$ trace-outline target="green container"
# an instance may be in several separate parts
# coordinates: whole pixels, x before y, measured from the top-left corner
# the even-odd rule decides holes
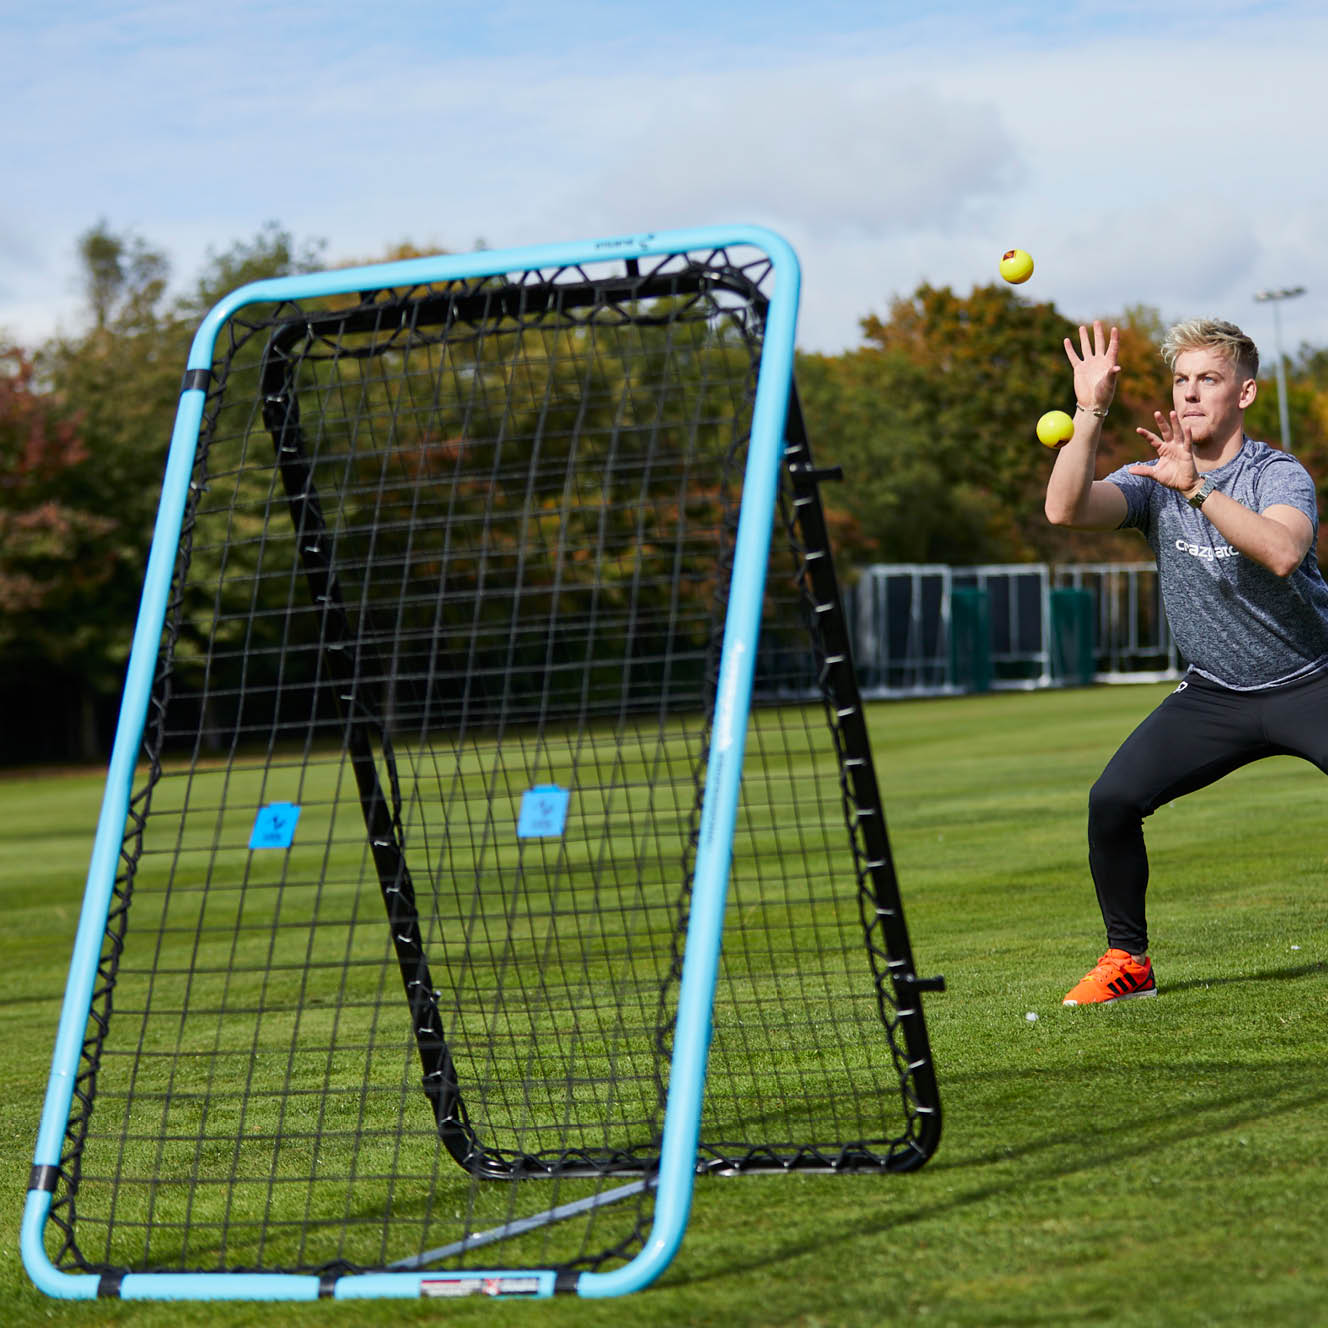
[[[1096,612],[1095,598],[1091,590],[1080,588],[1063,588],[1050,591],[1050,672],[1056,682],[1066,685],[1091,685],[1095,675],[1095,632]]]
[[[989,602],[986,590],[971,588],[953,588],[950,595],[950,673],[953,684],[965,692],[985,692],[990,690],[992,681],[992,651]]]

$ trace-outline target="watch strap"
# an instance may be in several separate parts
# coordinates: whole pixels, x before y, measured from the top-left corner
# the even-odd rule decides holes
[[[1211,475],[1207,475],[1202,479],[1199,489],[1186,500],[1192,508],[1199,509],[1214,490],[1216,486],[1215,479]]]

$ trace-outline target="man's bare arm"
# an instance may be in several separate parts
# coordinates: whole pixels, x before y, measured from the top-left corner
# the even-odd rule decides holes
[[[1101,530],[1118,528],[1128,512],[1124,495],[1116,485],[1095,479],[1097,449],[1106,412],[1113,398],[1118,374],[1118,330],[1113,327],[1107,336],[1100,321],[1094,323],[1091,339],[1087,328],[1081,325],[1079,354],[1068,337],[1063,344],[1073,369],[1077,406],[1073,436],[1059,448],[1048,483],[1044,509],[1050,523],[1078,529]]]

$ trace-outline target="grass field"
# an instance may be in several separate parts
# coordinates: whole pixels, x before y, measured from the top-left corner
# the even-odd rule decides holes
[[[1327,846],[1317,833],[1328,792],[1317,770],[1288,758],[1266,761],[1158,813],[1149,827],[1154,883],[1150,913],[1161,996],[1115,1009],[1064,1011],[1059,999],[1100,952],[1101,928],[1085,866],[1086,789],[1116,744],[1166,689],[1131,687],[876,705],[871,712],[875,749],[919,972],[945,974],[949,990],[926,1001],[947,1123],[938,1155],[917,1175],[890,1177],[755,1177],[698,1184],[687,1240],[657,1286],[627,1301],[520,1304],[405,1302],[295,1306],[54,1303],[31,1288],[17,1256],[18,1224],[102,782],[100,772],[0,774],[0,1134],[10,1160],[0,1198],[0,1322],[15,1328],[38,1324],[207,1325],[418,1322],[579,1324],[884,1325],[1311,1325],[1325,1322],[1328,1286],[1319,1227],[1328,1179],[1328,935]]]

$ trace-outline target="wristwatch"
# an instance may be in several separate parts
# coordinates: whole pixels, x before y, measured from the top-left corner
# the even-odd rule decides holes
[[[1204,477],[1198,490],[1191,496],[1187,500],[1190,506],[1196,509],[1201,508],[1205,500],[1216,489],[1216,482],[1210,473]]]

